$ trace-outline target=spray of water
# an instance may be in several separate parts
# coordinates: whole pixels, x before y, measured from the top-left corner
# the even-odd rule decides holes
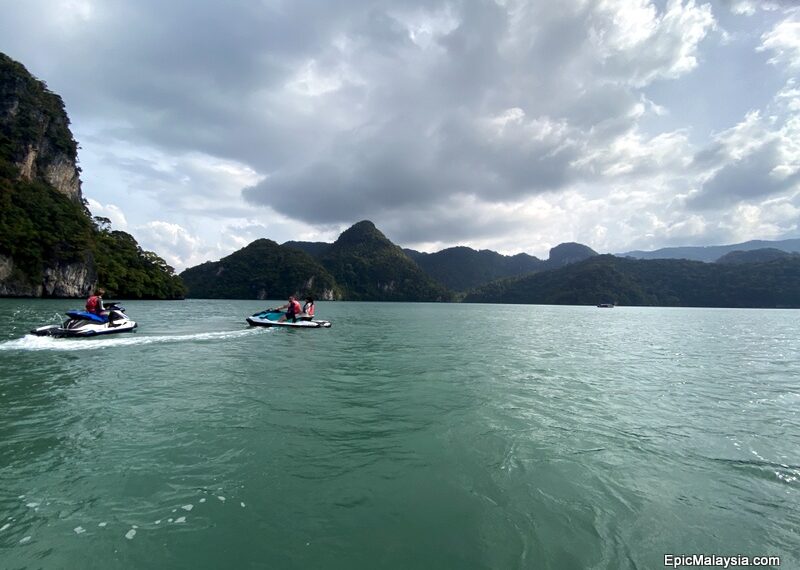
[[[98,337],[87,339],[66,339],[28,335],[21,338],[0,343],[0,351],[70,351],[93,350],[130,346],[212,340],[224,340],[235,339],[256,334],[263,334],[270,329],[254,328],[235,331],[225,331],[180,335],[144,336],[140,335],[108,338]]]

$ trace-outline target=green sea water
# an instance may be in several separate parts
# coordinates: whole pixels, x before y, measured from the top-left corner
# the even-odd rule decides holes
[[[29,328],[57,320],[75,301],[1,299],[0,304],[0,569],[228,568],[399,569],[422,568],[662,569],[665,554],[778,555],[784,568],[800,568],[800,317],[798,311],[362,303],[318,303],[317,317],[333,321],[332,329],[282,330],[248,328],[243,317],[274,303],[243,301],[127,302],[128,314],[140,324],[138,333],[78,341],[25,336]]]

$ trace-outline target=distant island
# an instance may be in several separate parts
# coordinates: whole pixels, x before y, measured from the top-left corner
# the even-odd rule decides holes
[[[638,259],[683,259],[708,262],[716,261],[725,255],[734,252],[742,252],[767,249],[773,249],[789,253],[800,253],[800,239],[787,239],[774,241],[762,240],[755,240],[729,245],[695,246],[668,247],[649,251],[638,250],[615,254],[620,257],[630,257]]]
[[[280,245],[268,240],[259,240],[217,262],[210,262],[188,269],[181,273],[190,297],[275,299],[284,298],[291,294],[331,300],[384,301],[452,301],[452,293],[429,276],[397,246],[390,241],[369,221],[361,221],[344,232],[333,244],[307,246],[303,241]]]
[[[644,306],[772,307],[800,307],[800,255],[773,248],[731,252],[712,263],[678,259],[642,260],[599,254],[583,244],[567,243],[552,248],[547,261],[523,254],[508,257],[489,250],[477,251],[467,247],[448,248],[434,254],[396,247],[371,221],[363,220],[344,232],[335,243],[290,241],[281,245],[262,239],[217,262],[209,262],[182,272],[190,297],[279,298],[292,294],[335,300],[416,301],[459,301],[475,303],[571,304],[594,305],[601,303]],[[285,273],[277,272],[275,264],[287,266]]]
[[[490,283],[468,293],[463,301],[482,303],[518,303],[591,305],[597,303],[615,303],[620,305],[655,306],[785,308],[800,308],[800,256],[787,255],[772,260],[738,263],[707,263],[696,261],[673,259],[640,260],[609,255],[601,255],[563,268]]]

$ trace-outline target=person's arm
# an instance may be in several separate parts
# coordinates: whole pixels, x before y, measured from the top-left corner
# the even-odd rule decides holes
[[[100,312],[105,311],[106,309],[104,306],[104,305],[102,297],[98,297],[98,306],[97,310]]]

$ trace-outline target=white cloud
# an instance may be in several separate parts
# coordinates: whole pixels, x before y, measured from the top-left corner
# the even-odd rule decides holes
[[[796,80],[792,78],[787,81],[787,82],[783,89],[778,92],[776,96],[776,101],[780,104],[786,105],[787,112],[796,113],[800,112],[800,88],[798,88]]]
[[[604,0],[599,3],[590,31],[593,46],[604,67],[612,71],[622,79],[637,87],[642,87],[657,79],[676,78],[694,69],[697,65],[697,53],[700,43],[716,24],[710,5],[706,4],[698,6],[693,0],[669,0],[663,13],[659,13],[653,3],[647,0]]]
[[[205,252],[203,250],[207,248],[197,236],[192,235],[184,228],[177,224],[156,220],[135,228],[140,245],[143,249],[155,251],[170,265],[179,269],[199,261]]]
[[[761,36],[762,42],[758,49],[760,51],[769,51],[772,55],[768,62],[775,65],[782,65],[792,72],[800,68],[800,12],[791,12],[788,17],[779,22],[773,29]]]
[[[725,0],[726,3],[730,4],[730,9],[734,14],[752,16],[756,14],[758,10],[767,11],[776,11],[781,9],[782,4],[786,4],[791,5],[792,0],[763,0]]]
[[[755,14],[756,10],[756,6],[754,2],[750,0],[734,0],[731,4],[731,9],[735,14],[751,16]]]
[[[800,221],[800,195],[793,196],[767,202],[761,205],[747,204],[739,204],[724,216],[720,222],[720,227],[725,229],[731,237],[731,241],[736,242],[754,239],[778,239],[790,232],[795,232],[799,229]]]
[[[111,221],[113,229],[125,230],[128,226],[127,220],[121,208],[113,204],[102,204],[96,200],[89,198],[87,200],[89,208],[93,216],[108,218]]]

